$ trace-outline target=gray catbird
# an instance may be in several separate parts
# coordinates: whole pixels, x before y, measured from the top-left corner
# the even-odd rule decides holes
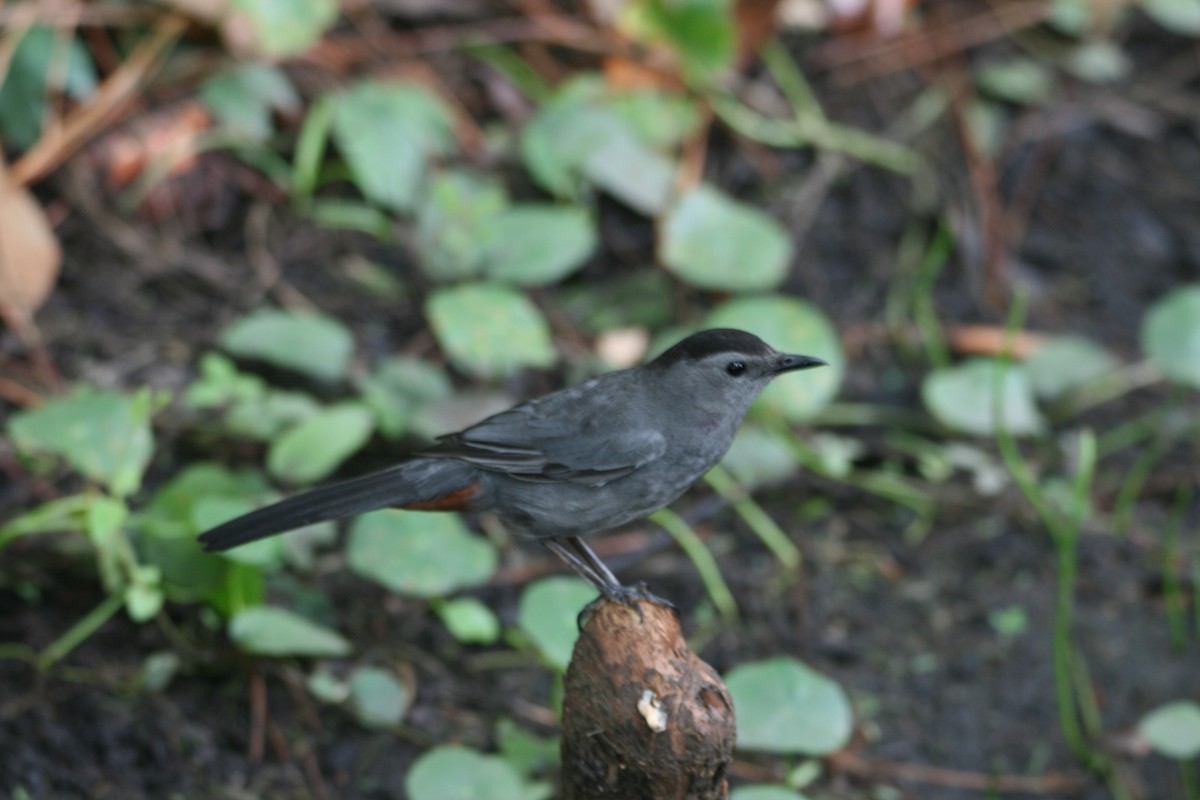
[[[386,507],[432,511],[488,511],[519,531],[544,543],[607,597],[629,604],[633,598],[647,596],[643,589],[625,588],[580,537],[645,517],[673,501],[724,456],[753,401],[776,374],[825,365],[819,358],[779,353],[751,333],[732,329],[713,329],[690,335],[644,366],[612,372],[519,405],[460,432],[440,437],[437,444],[388,469],[298,495],[224,523],[199,537],[208,551],[220,551],[306,525]]]

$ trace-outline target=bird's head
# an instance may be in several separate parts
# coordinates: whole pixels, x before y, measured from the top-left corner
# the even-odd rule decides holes
[[[661,354],[646,366],[680,402],[707,407],[718,407],[739,413],[738,420],[772,379],[783,373],[827,365],[822,359],[810,356],[781,353],[753,334],[738,329],[709,329],[690,335]]]

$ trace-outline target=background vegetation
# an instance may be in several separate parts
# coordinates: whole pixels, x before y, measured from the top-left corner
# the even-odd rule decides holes
[[[737,703],[740,755],[733,772],[736,800],[988,796],[1199,797],[1200,707],[1196,702],[1200,404],[1200,150],[1195,117],[1200,0],[866,3],[629,0],[618,4],[217,0],[185,3],[15,3],[0,9],[0,414],[0,792],[15,797],[553,797],[558,691],[588,587],[490,520],[385,511],[310,528],[218,556],[199,552],[197,533],[294,489],[383,466],[408,449],[517,401],[640,360],[702,326],[738,326],[833,366],[770,387],[724,463],[673,509],[595,544],[625,580],[644,579],[679,605],[694,647],[723,672]]]

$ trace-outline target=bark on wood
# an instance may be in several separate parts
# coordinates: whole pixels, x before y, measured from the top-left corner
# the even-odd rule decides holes
[[[606,601],[597,607],[578,638],[566,675],[563,716],[562,760],[563,796],[565,800],[719,800],[729,797],[726,776],[736,736],[731,696],[715,671],[688,649],[673,610],[644,601],[640,605],[644,618],[628,607]]]

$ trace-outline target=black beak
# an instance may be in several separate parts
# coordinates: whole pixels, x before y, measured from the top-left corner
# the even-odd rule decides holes
[[[792,371],[808,369],[823,366],[828,366],[827,362],[819,358],[802,355],[789,355],[785,354],[776,360],[774,370],[776,374]]]

